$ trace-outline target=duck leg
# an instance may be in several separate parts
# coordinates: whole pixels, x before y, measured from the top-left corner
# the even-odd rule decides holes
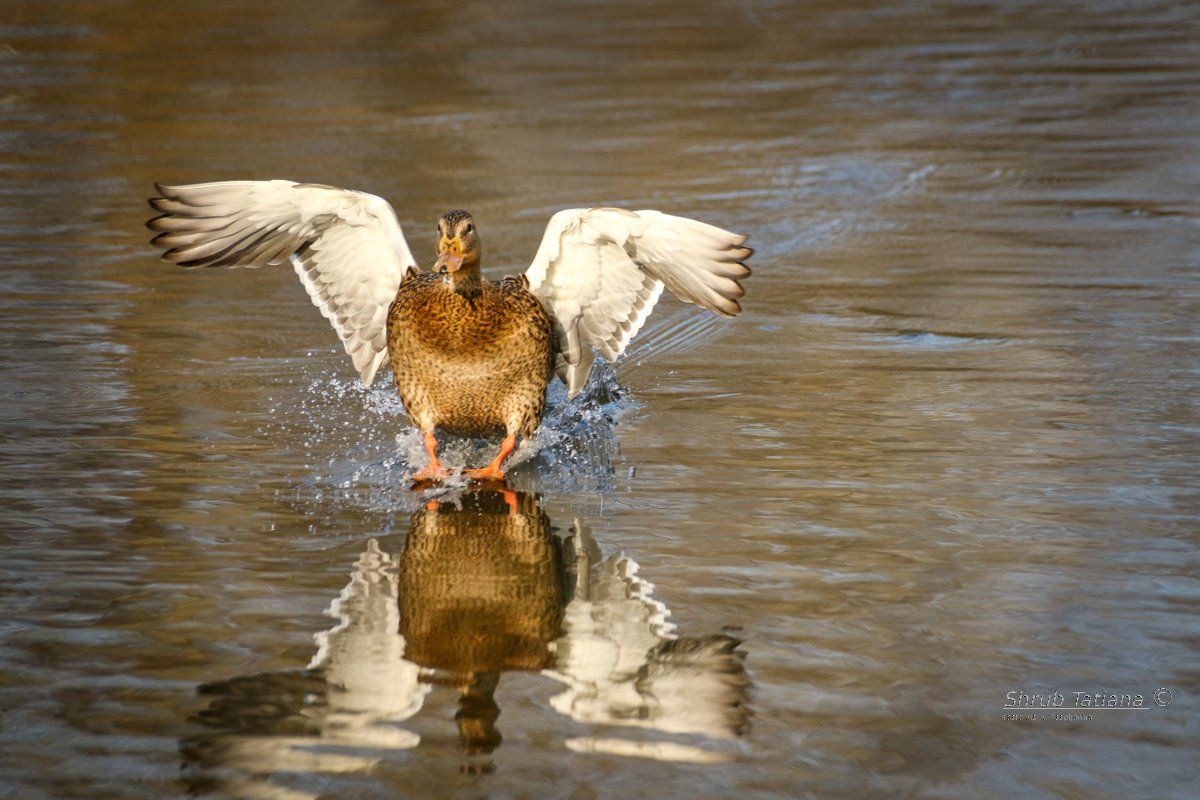
[[[429,458],[429,464],[414,475],[413,480],[418,482],[440,480],[449,476],[451,471],[441,466],[436,454],[437,442],[432,432],[424,432],[424,446]]]
[[[501,469],[502,462],[516,449],[516,434],[509,434],[503,441],[498,455],[487,467],[480,469],[466,469],[467,476],[474,480],[503,480],[505,476]]]

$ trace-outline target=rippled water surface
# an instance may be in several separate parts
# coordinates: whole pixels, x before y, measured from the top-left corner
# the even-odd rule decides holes
[[[1198,775],[1200,359],[1200,12],[1194,4],[1145,2],[480,3],[138,2],[78,3],[6,0],[0,21],[0,798],[322,797],[1193,798]],[[555,386],[548,420],[503,487],[409,492],[417,440],[386,383],[361,390],[334,337],[287,269],[188,274],[155,260],[143,228],[151,182],[283,177],[366,189],[391,199],[416,253],[431,260],[436,215],[459,206],[475,212],[493,275],[524,269],[553,210],[586,204],[665,209],[748,233],[757,249],[743,315],[729,322],[665,301],[631,352],[572,402]],[[1006,721],[1007,691],[1141,692],[1150,708],[1071,721]],[[478,460],[482,444],[455,442],[450,461]],[[1149,702],[1157,687],[1173,690],[1171,707]]]

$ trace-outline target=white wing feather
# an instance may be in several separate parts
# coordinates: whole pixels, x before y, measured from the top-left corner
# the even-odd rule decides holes
[[[234,181],[176,186],[156,185],[161,196],[151,199],[151,205],[163,214],[147,223],[149,228],[160,233],[152,242],[166,251],[162,258],[185,267],[261,267],[290,261],[314,304],[336,330],[364,385],[369,386],[387,355],[386,316],[407,268],[416,265],[392,207],[382,198],[361,192],[284,180],[265,181]]]
[[[526,273],[531,289],[546,305],[557,324],[560,375],[573,398],[585,385],[593,360],[592,347],[611,362],[621,355],[644,324],[665,286],[684,302],[695,303],[723,316],[735,316],[741,309],[737,299],[745,293],[739,281],[751,274],[743,262],[753,251],[743,245],[747,237],[696,221],[648,210],[634,212],[614,207],[561,210],[550,219],[537,254]]]

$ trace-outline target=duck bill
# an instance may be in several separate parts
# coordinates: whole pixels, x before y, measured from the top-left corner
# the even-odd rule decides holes
[[[443,241],[443,245],[439,250],[437,261],[435,263],[435,271],[445,270],[451,273],[458,271],[462,267],[463,259],[461,244],[456,240],[448,242]]]
[[[463,255],[449,252],[442,252],[435,263],[435,270],[440,271],[444,269],[449,273],[457,272],[463,265]]]

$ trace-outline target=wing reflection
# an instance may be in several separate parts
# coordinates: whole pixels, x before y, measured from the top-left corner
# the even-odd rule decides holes
[[[405,641],[398,631],[397,574],[395,561],[372,538],[354,566],[349,582],[327,611],[338,623],[315,637],[319,649],[306,670],[256,674],[201,686],[201,694],[213,696],[209,706],[193,718],[207,731],[185,741],[182,748],[186,760],[185,779],[194,792],[216,791],[251,800],[299,800],[320,795],[270,782],[272,772],[339,773],[365,771],[379,761],[382,751],[413,748],[420,742],[418,735],[396,724],[418,713],[430,688],[419,680],[419,667],[404,658]]]
[[[579,722],[636,727],[672,734],[697,734],[718,739],[732,739],[744,732],[749,718],[745,702],[749,686],[737,640],[724,634],[697,638],[676,636],[665,605],[653,597],[653,585],[638,576],[638,564],[626,556],[614,556],[595,564],[599,551],[586,526],[576,519],[573,529],[576,559],[574,596],[565,611],[562,635],[558,642],[555,670],[549,674],[566,684],[567,690],[551,699],[551,707]],[[568,748],[580,751],[599,751],[669,760],[719,761],[722,754],[676,742],[585,737],[567,740]]]
[[[183,743],[188,782],[193,791],[219,791],[248,799],[317,797],[297,779],[280,786],[273,774],[314,775],[365,771],[389,754],[418,747],[420,736],[400,723],[415,717],[430,697],[453,699],[464,770],[485,772],[494,768],[489,756],[502,741],[495,693],[504,672],[541,673],[565,686],[549,703],[564,719],[564,747],[577,752],[601,752],[678,761],[714,762],[730,755],[716,743],[736,739],[747,725],[746,698],[749,686],[737,640],[725,635],[680,638],[633,560],[622,555],[603,558],[587,527],[576,519],[569,538],[559,538],[535,496],[502,489],[468,493],[454,505],[433,503],[412,515],[409,533],[397,558],[387,554],[373,538],[353,566],[349,582],[328,609],[338,623],[315,636],[318,649],[307,669],[247,676],[200,687],[210,704],[193,719],[203,730]]]
[[[331,630],[316,635],[318,650],[309,665],[309,670],[322,670],[328,687],[328,702],[330,710],[325,719],[325,732],[339,740],[385,748],[406,748],[415,746],[420,739],[392,723],[414,716],[420,709],[429,688],[419,681],[419,668],[405,657],[406,641],[398,631],[400,616],[396,597],[398,578],[395,560],[381,550],[376,539],[370,539],[355,565],[349,582],[327,612],[340,622]]]

